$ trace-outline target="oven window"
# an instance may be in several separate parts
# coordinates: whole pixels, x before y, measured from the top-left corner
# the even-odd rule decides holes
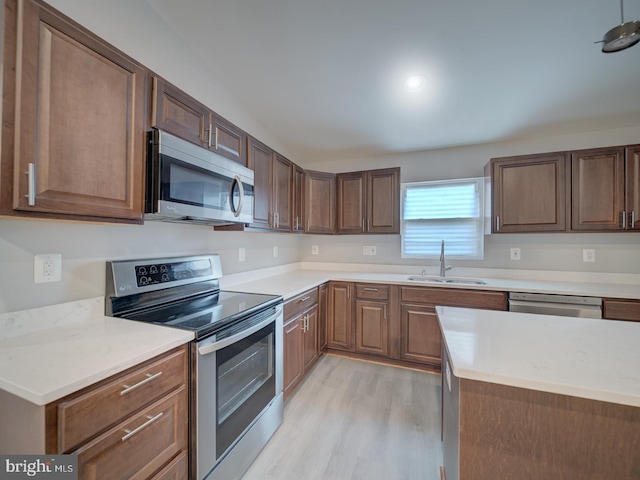
[[[256,418],[275,396],[275,324],[272,323],[252,335],[217,352],[216,361],[217,378],[216,413],[217,422],[216,451],[218,457],[224,453]]]

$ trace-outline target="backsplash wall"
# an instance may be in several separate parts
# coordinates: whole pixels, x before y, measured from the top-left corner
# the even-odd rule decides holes
[[[152,222],[136,225],[90,224],[0,219],[0,313],[3,313],[105,295],[105,261],[110,260],[216,253],[221,255],[223,275],[296,262],[300,261],[299,236],[267,233],[223,232],[213,231],[212,227]],[[61,282],[34,284],[33,255],[49,253],[62,253],[62,278]],[[245,248],[245,262],[239,262],[239,248]],[[278,258],[273,258],[273,247],[278,247]]]

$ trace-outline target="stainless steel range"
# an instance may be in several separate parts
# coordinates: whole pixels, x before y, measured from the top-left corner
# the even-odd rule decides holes
[[[282,297],[220,290],[219,279],[222,275],[219,255],[116,261],[107,262],[107,289],[106,314],[112,316],[190,330],[196,334],[191,346],[191,368],[190,430],[191,448],[190,478],[218,480],[239,479],[281,423],[283,414],[282,375]]]

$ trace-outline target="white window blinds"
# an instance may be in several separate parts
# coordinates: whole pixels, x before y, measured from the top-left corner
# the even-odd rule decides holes
[[[484,238],[483,225],[483,178],[411,183],[403,184],[402,189],[403,196],[402,225],[402,257],[425,258],[440,256],[441,240],[445,241],[446,258],[475,259],[482,259],[484,251],[483,242]]]

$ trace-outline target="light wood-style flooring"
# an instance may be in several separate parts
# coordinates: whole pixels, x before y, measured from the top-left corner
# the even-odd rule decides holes
[[[442,456],[440,436],[441,406],[441,381],[438,375],[325,354],[285,406],[284,422],[241,480],[438,480]]]

